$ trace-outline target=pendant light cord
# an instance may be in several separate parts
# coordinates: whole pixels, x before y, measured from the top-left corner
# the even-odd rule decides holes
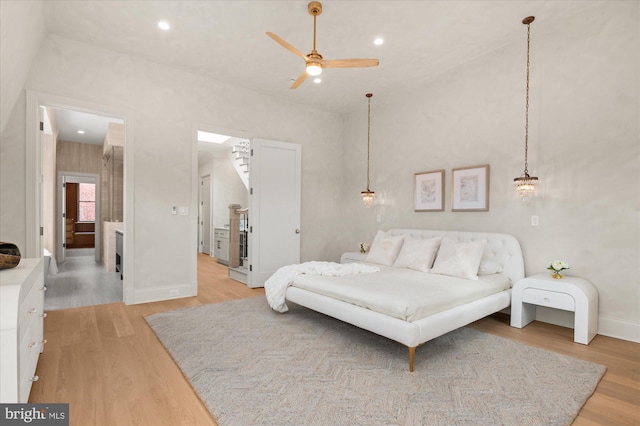
[[[368,136],[367,157],[367,192],[371,191],[370,190],[369,188],[370,186],[370,176],[369,178],[370,172],[370,121],[371,123],[370,116],[370,102],[372,94],[367,94],[368,100]]]
[[[529,113],[529,90],[530,68],[530,23],[527,23],[527,52],[526,75],[526,86],[525,125],[525,162],[524,175],[528,177],[528,135]]]

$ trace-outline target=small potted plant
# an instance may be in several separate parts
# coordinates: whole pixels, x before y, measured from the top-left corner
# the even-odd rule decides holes
[[[558,260],[556,260],[551,262],[547,268],[548,270],[552,271],[552,275],[551,273],[552,278],[557,279],[561,279],[563,276],[560,272],[571,267],[564,261]]]
[[[369,245],[367,243],[361,242],[360,241],[359,246],[360,253],[367,253],[369,249]]]

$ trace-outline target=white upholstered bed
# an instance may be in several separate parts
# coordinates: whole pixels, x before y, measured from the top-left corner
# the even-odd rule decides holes
[[[328,277],[308,275],[298,275],[287,288],[285,295],[286,300],[333,317],[401,343],[409,348],[409,370],[413,371],[415,348],[423,343],[508,307],[511,300],[511,286],[518,280],[524,277],[524,264],[520,245],[514,237],[506,234],[492,233],[405,229],[392,229],[386,233],[386,237],[409,241],[441,239],[458,243],[487,242],[482,249],[481,270],[484,264],[489,266],[488,274],[478,274],[478,280],[466,279],[397,267],[378,265],[381,271],[341,277]],[[367,289],[367,281],[371,283],[371,292],[380,291],[381,281],[388,280],[388,294],[380,293],[376,296],[361,298],[370,300],[359,301],[357,294],[351,299],[343,294],[336,296],[333,291],[340,293],[342,288],[352,284]],[[434,296],[424,296],[425,300],[437,299],[441,306],[423,307],[419,295],[423,281],[426,289],[431,279],[437,283]],[[448,289],[455,286],[470,288],[472,295],[452,302],[448,300]],[[414,306],[393,306],[402,303],[412,304],[412,294],[416,294]],[[386,306],[380,299],[388,299],[391,306]],[[398,286],[400,282],[409,283],[404,287]],[[477,291],[483,286],[491,289]]]

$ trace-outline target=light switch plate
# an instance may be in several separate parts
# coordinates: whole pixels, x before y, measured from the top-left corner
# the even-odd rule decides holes
[[[182,215],[189,215],[189,207],[184,206],[180,206],[179,209],[179,214]]]

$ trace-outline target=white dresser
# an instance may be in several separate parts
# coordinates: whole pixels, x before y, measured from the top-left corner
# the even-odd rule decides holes
[[[42,259],[28,259],[21,259],[18,266],[14,268],[0,271],[0,375],[0,403],[27,403],[32,383],[38,379],[35,373],[39,355],[44,350],[43,327],[43,318],[47,315],[43,312],[44,298],[44,267]]]

